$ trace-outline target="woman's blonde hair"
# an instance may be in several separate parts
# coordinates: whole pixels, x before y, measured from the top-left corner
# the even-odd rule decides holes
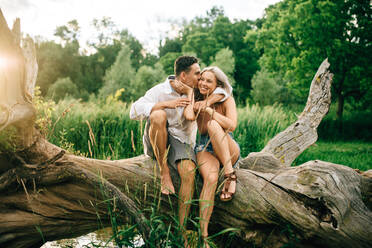
[[[232,93],[232,88],[226,75],[221,69],[216,66],[211,66],[204,68],[201,72],[202,75],[205,71],[209,71],[211,72],[215,75],[217,82],[217,86],[218,86],[225,89],[227,93],[231,95]]]

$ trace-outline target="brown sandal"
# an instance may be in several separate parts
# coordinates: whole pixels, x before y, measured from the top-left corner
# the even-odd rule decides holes
[[[232,172],[224,175],[225,181],[225,183],[222,191],[220,196],[220,200],[226,202],[232,200],[234,195],[236,191],[236,187],[235,185],[235,190],[234,192],[230,192],[228,191],[231,183],[233,181],[235,181],[236,183],[237,179],[236,172],[234,171]],[[223,194],[227,196],[227,198],[221,198]]]

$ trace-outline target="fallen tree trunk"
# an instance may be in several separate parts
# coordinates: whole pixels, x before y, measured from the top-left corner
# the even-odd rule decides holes
[[[168,214],[177,203],[176,197],[160,198],[158,174],[154,169],[155,161],[143,155],[138,157],[116,161],[107,161],[90,159],[69,154],[45,140],[33,125],[35,112],[31,101],[36,78],[37,68],[32,40],[28,39],[21,50],[19,43],[19,22],[15,25],[14,32],[10,32],[0,10],[0,54],[5,54],[12,63],[1,69],[0,76],[0,129],[9,133],[14,126],[17,130],[16,149],[3,148],[0,153],[0,247],[37,247],[49,240],[78,236],[111,224],[110,214],[114,213],[125,221],[133,220],[138,223],[145,240],[148,232],[145,209],[160,199],[159,211]],[[317,139],[316,129],[324,115],[328,112],[330,101],[330,88],[332,77],[328,69],[328,62],[324,61],[313,79],[306,107],[296,122],[272,139],[261,152],[251,154],[241,161],[241,169],[237,171],[238,181],[236,194],[233,201],[225,204],[217,200],[211,222],[211,230],[232,227],[238,228],[239,241],[234,247],[244,247],[248,244],[253,244],[259,247],[279,247],[289,242],[295,242],[296,247],[370,247],[372,243],[372,202],[371,197],[372,187],[371,170],[363,175],[348,167],[315,160],[296,167],[290,167],[291,162]],[[174,173],[176,187],[179,187],[179,180]]]

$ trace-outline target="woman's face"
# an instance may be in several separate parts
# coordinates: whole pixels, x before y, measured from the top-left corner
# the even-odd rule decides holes
[[[209,71],[206,71],[202,73],[202,74],[198,84],[198,88],[201,94],[204,95],[209,95],[216,89],[217,85],[217,81],[215,76],[213,72]]]

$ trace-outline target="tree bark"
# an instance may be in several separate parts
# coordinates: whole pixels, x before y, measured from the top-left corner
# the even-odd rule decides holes
[[[17,145],[15,149],[3,148],[0,153],[0,247],[37,247],[50,240],[79,236],[110,224],[110,214],[114,213],[124,220],[137,222],[145,240],[149,230],[146,220],[148,206],[157,202],[161,213],[170,213],[177,202],[175,195],[168,198],[160,196],[158,172],[154,161],[144,155],[128,159],[113,161],[95,160],[69,154],[45,140],[34,126],[35,111],[31,101],[37,73],[37,67],[34,47],[31,38],[24,42],[23,51],[19,45],[19,28],[15,25],[16,36],[10,31],[0,10],[0,55],[13,62],[0,70],[0,127],[4,133],[15,127],[18,131],[15,141]],[[238,243],[233,247],[244,247],[248,244],[260,247],[280,247],[285,243],[295,242],[296,247],[372,247],[372,235],[372,171],[359,173],[349,167],[316,160],[294,167],[289,166],[296,157],[317,140],[316,128],[329,109],[332,74],[328,71],[329,65],[326,59],[314,77],[305,109],[296,122],[272,139],[261,152],[253,153],[241,160],[235,197],[231,202],[224,203],[217,200],[211,221],[211,230],[232,227],[238,228]],[[175,187],[179,187],[180,182],[176,174],[172,171]]]

